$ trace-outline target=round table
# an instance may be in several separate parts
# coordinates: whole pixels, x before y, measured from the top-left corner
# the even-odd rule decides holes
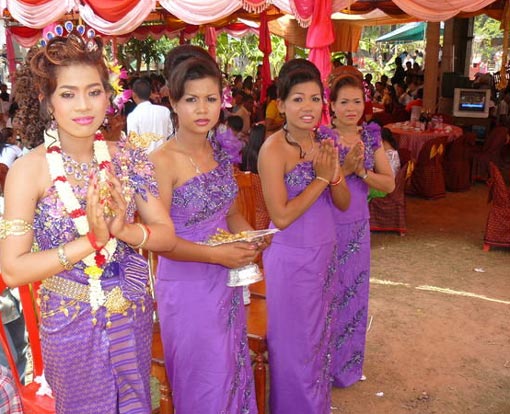
[[[390,130],[399,144],[399,148],[405,148],[409,150],[414,158],[417,159],[420,151],[425,142],[431,139],[442,137],[446,137],[448,143],[463,135],[463,130],[459,127],[453,125],[445,124],[439,129],[421,131],[420,123],[412,123],[408,121],[388,124],[384,126]]]

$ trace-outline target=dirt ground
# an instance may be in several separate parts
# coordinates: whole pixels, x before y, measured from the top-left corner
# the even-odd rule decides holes
[[[346,389],[333,389],[332,414],[510,414],[510,249],[491,249],[490,253],[482,250],[484,228],[488,210],[486,184],[478,183],[465,193],[447,193],[446,198],[435,200],[408,198],[408,233],[404,237],[391,233],[372,233],[372,264],[369,324],[364,371],[366,380]]]

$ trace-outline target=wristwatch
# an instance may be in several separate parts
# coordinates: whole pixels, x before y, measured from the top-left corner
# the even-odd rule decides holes
[[[359,175],[359,179],[360,177],[363,181],[364,180],[368,177],[368,171],[369,170],[365,169],[365,173],[363,175]]]

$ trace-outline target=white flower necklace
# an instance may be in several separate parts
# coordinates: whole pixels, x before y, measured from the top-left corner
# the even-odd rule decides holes
[[[78,201],[66,176],[61,146],[57,130],[51,130],[51,135],[45,131],[44,137],[44,141],[46,149],[46,158],[48,163],[50,176],[55,186],[58,195],[63,204],[66,211],[72,219],[79,234],[84,237],[89,231],[89,225],[87,220],[86,213]],[[93,312],[105,303],[106,297],[101,286],[100,278],[104,271],[103,266],[112,259],[114,253],[117,247],[117,240],[114,236],[110,238],[104,247],[87,256],[82,260],[86,266],[84,271],[89,277],[88,281],[90,286],[90,305]],[[97,130],[93,145],[94,157],[99,166],[99,181],[106,181],[106,172],[111,162],[111,158],[109,153],[107,144],[101,132]],[[105,254],[100,253],[104,250]]]

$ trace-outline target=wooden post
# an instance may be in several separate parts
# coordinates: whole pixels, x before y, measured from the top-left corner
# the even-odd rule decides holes
[[[437,102],[438,80],[439,41],[440,33],[440,22],[427,22],[426,39],[426,49],[424,75],[424,88],[423,109],[432,113],[436,111]]]

